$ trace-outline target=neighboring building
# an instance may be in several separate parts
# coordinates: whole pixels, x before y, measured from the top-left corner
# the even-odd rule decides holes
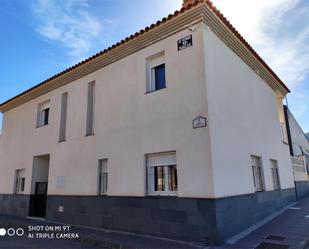
[[[284,110],[287,130],[287,134],[290,151],[290,155],[292,156],[292,161],[293,167],[295,184],[298,198],[305,195],[309,194],[309,184],[308,180],[309,164],[309,142],[305,134],[287,106],[284,106]]]
[[[306,133],[306,137],[309,142],[309,133]]]
[[[24,216],[39,216],[55,221],[151,234],[188,240],[201,241],[207,239],[219,243],[254,224],[278,209],[296,200],[292,168],[286,136],[282,136],[281,131],[286,131],[282,100],[289,91],[284,84],[209,1],[185,1],[182,9],[113,46],[49,79],[0,105],[0,110],[3,114],[3,127],[0,142],[0,213]]]

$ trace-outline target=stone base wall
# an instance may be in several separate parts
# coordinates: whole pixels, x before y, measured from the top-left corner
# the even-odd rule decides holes
[[[182,198],[172,197],[113,197],[51,196],[48,197],[47,208],[47,219],[59,221],[71,224],[78,224],[118,230],[162,236],[177,239],[201,242],[209,240],[219,244],[230,237],[248,228],[277,210],[295,201],[296,201],[295,189],[289,189],[266,192],[261,192],[253,194],[217,199]],[[58,212],[59,205],[64,208],[63,212]]]
[[[27,217],[29,213],[29,204],[30,196],[28,195],[0,195],[0,214],[13,215],[23,217]]]
[[[175,197],[113,197],[95,196],[91,197],[79,196],[49,196],[47,203],[47,219],[73,224],[77,224],[132,232],[162,236],[178,239],[198,241],[206,237],[216,237],[215,222],[215,201],[206,199],[179,198]],[[59,205],[64,208],[63,212],[58,212]]]
[[[246,229],[260,221],[276,211],[296,201],[295,188],[289,189],[264,192],[258,192],[253,194],[224,198],[216,200],[216,224],[218,232],[217,241],[221,242]]]
[[[210,241],[217,244],[221,244],[227,239],[253,225],[277,210],[297,200],[296,199],[295,188],[291,189],[272,191],[218,199],[185,198],[171,197],[121,197],[99,196],[47,196],[46,219],[63,223],[88,226],[161,236],[176,239],[199,242],[203,242]],[[0,213],[4,214],[22,216],[28,216],[30,197],[25,195],[0,195]]]

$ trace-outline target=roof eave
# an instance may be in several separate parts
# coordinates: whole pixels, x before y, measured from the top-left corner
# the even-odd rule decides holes
[[[22,93],[8,100],[0,105],[0,112],[5,112],[29,101],[57,88],[74,81],[84,76],[138,51],[150,45],[176,33],[194,23],[202,21],[210,26],[211,30],[216,33],[223,42],[228,46],[262,78],[275,90],[279,90],[283,96],[290,92],[288,88],[264,61],[245,40],[218,10],[214,7],[210,1],[206,0],[196,0],[193,4],[189,4],[187,7],[175,12],[152,25],[128,37],[112,46],[50,78]]]

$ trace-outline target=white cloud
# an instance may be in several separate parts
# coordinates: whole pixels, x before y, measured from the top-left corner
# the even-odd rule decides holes
[[[291,15],[295,16],[307,10],[303,8],[299,10],[295,9],[301,0],[257,0],[253,1],[243,0],[214,0],[213,2],[244,36],[249,42],[262,56],[279,75],[292,88],[303,80],[309,68],[309,64],[303,62],[308,61],[309,51],[309,29],[304,27],[304,29],[296,34],[292,32],[289,28],[285,27],[287,23],[292,21]],[[287,14],[289,15],[287,19]]]
[[[289,99],[293,101],[292,106],[295,116],[301,120],[305,120],[306,114],[309,110],[309,96],[304,94],[304,90],[309,88],[304,81],[309,72],[309,27],[305,24],[309,23],[309,7],[305,4],[305,0],[232,0],[213,0],[214,3],[220,10],[232,23],[265,60],[284,82],[289,86],[292,91]],[[303,125],[308,126],[304,121]]]
[[[58,42],[68,50],[67,54],[75,58],[83,57],[91,48],[95,39],[98,37],[102,29],[101,23],[89,12],[87,0],[68,0],[64,1],[58,0],[33,0],[32,11],[37,21],[36,31],[44,38],[52,42]]]

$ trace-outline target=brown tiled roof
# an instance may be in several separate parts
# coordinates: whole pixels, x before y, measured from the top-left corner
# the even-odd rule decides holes
[[[41,86],[42,85],[47,83],[83,65],[104,54],[120,46],[125,44],[131,40],[139,36],[172,19],[196,6],[200,4],[206,3],[207,5],[226,26],[230,30],[247,48],[256,58],[271,74],[284,88],[288,92],[290,92],[289,88],[288,88],[274,72],[266,63],[249,44],[223,15],[213,4],[210,0],[196,0],[191,3],[185,6],[171,14],[143,29],[113,45],[84,60],[73,66],[68,68],[65,70],[53,76],[31,88],[12,98],[1,104],[0,107],[25,94]]]

